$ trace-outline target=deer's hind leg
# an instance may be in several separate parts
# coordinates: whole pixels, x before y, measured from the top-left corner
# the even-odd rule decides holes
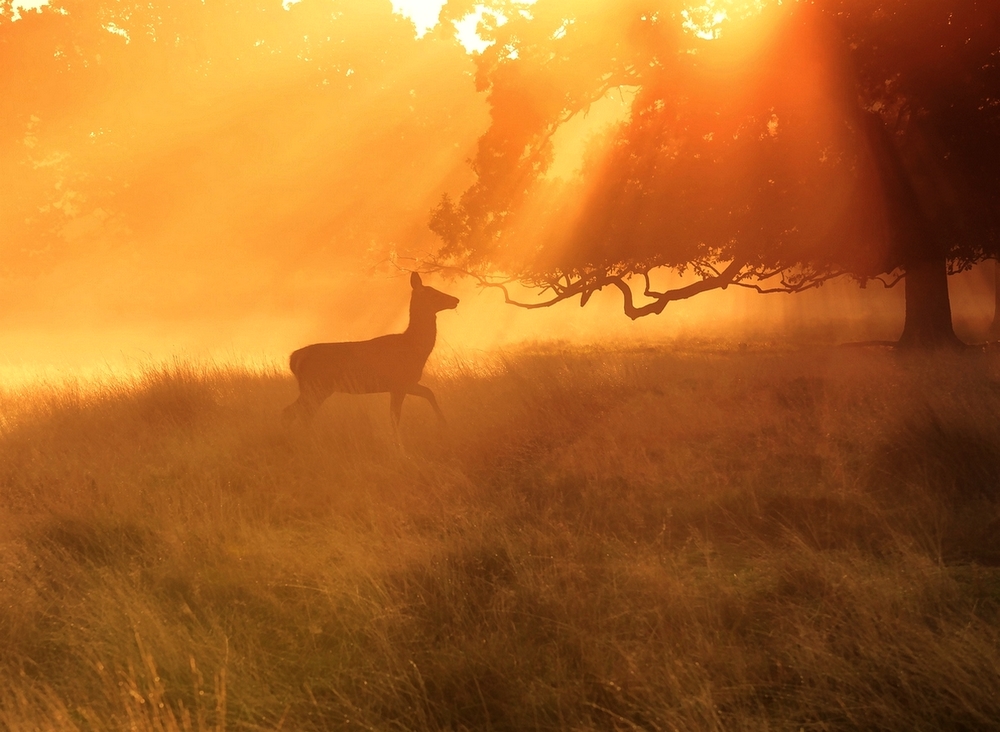
[[[299,382],[300,392],[298,399],[283,410],[283,418],[285,422],[301,421],[307,424],[311,422],[320,405],[329,396],[329,392],[322,389],[313,384]]]
[[[406,391],[390,391],[390,414],[394,429],[398,429],[401,413],[401,407],[406,394]]]
[[[438,404],[435,396],[429,388],[418,383],[407,387],[406,393],[412,395],[424,398],[428,401],[441,423],[446,425],[447,421]]]

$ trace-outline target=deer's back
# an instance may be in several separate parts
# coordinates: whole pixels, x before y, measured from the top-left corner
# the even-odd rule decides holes
[[[335,391],[355,393],[372,393],[404,389],[420,380],[423,368],[430,351],[418,348],[414,342],[402,334],[392,334],[366,341],[313,344],[293,352],[290,359],[290,368],[302,385],[309,385]]]

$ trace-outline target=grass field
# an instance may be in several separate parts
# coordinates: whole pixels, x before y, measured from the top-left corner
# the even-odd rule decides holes
[[[548,345],[432,362],[424,382],[435,389],[450,425],[441,428],[422,399],[404,403],[400,450],[390,431],[386,396],[331,398],[312,429],[282,426],[279,414],[297,390],[282,368],[263,373],[197,364],[152,368],[136,377],[83,384],[39,384],[0,393],[0,728],[19,730],[333,729],[418,730],[1000,730],[1000,353],[931,355],[836,347],[738,347],[690,343],[595,348]]]

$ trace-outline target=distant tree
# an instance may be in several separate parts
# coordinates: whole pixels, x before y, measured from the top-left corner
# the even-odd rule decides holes
[[[972,0],[832,0],[751,7],[720,24],[674,0],[570,3],[541,0],[528,8],[516,2],[486,3],[508,22],[486,24],[482,30],[494,43],[478,58],[478,86],[488,93],[493,118],[472,165],[478,180],[455,202],[445,196],[433,213],[431,226],[443,240],[437,261],[469,271],[497,287],[517,282],[545,292],[546,299],[520,305],[540,308],[579,295],[583,305],[595,291],[611,285],[622,292],[625,313],[632,318],[661,313],[669,302],[732,285],[767,291],[799,292],[841,275],[893,284],[905,275],[907,295],[903,345],[957,344],[951,323],[946,274],[995,255],[1000,245],[1000,5]],[[578,179],[568,184],[549,178],[554,136],[566,122],[619,86],[634,92],[629,117],[594,148]],[[694,283],[657,289],[656,270],[695,274]],[[637,279],[644,283],[639,297],[629,283]]]
[[[285,9],[281,0],[213,2],[153,0],[50,0],[48,6],[15,22],[0,16],[0,271],[13,277],[45,270],[74,257],[120,254],[149,258],[166,231],[176,251],[156,256],[175,260],[179,251],[200,256],[226,242],[257,261],[284,269],[311,269],[350,254],[360,259],[370,247],[391,247],[406,208],[425,211],[431,200],[410,200],[427,176],[446,161],[467,122],[459,105],[473,97],[465,88],[467,57],[454,39],[416,39],[410,22],[393,12],[389,0],[303,0]]]

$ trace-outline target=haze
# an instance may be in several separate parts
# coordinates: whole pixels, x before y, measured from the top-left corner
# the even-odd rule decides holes
[[[1000,270],[1000,2],[966,0],[0,0],[0,730],[175,732],[197,730],[537,730],[988,730],[1000,717]]]
[[[405,272],[440,244],[427,226],[430,211],[443,193],[457,195],[474,180],[468,162],[489,122],[485,94],[475,91],[473,53],[483,43],[474,33],[482,8],[438,22],[439,2],[353,0],[332,6],[320,0],[257,2],[248,13],[194,6],[168,17],[65,1],[0,3],[0,59],[4,113],[0,122],[0,223],[3,233],[0,345],[7,373],[88,368],[182,355],[281,362],[292,348],[306,341],[364,338],[403,327],[406,315]],[[614,297],[598,298],[584,312],[571,305],[529,314],[503,306],[497,292],[479,293],[470,281],[450,282],[463,307],[442,320],[442,349],[481,348],[531,338],[655,338],[710,328],[774,326],[834,317],[834,313],[890,331],[901,317],[898,293],[842,287],[828,293],[780,300],[727,291],[676,304],[662,317],[637,324],[624,321]],[[558,132],[551,176],[571,180],[602,132],[628,114],[626,91],[616,90]],[[959,317],[988,319],[989,287],[972,276],[968,298],[960,294],[955,304]],[[711,36],[726,22],[725,8],[708,3],[685,18],[690,31]]]

